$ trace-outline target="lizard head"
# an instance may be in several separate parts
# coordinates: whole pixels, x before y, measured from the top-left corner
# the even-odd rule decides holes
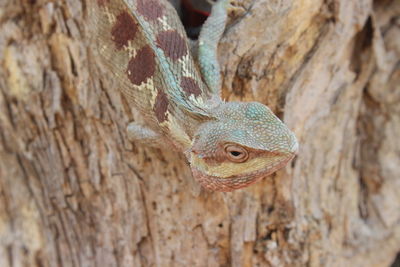
[[[214,113],[214,119],[202,124],[194,136],[189,159],[194,176],[204,188],[215,191],[230,191],[247,186],[285,166],[297,153],[298,145],[296,138],[292,132],[265,105],[255,102],[244,103],[240,102],[228,102],[219,106]]]

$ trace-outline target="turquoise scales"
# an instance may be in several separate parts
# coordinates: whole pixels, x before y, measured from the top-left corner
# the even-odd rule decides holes
[[[104,63],[119,81],[120,88],[127,101],[138,109],[145,119],[146,125],[131,123],[128,127],[128,134],[131,139],[145,143],[169,143],[178,150],[184,153],[190,163],[193,175],[202,186],[210,190],[221,191],[229,191],[246,186],[274,172],[285,165],[297,152],[297,142],[293,133],[265,106],[259,103],[225,102],[220,99],[221,80],[217,56],[217,45],[225,27],[229,5],[229,0],[221,0],[214,4],[211,15],[204,25],[199,39],[196,63],[191,55],[190,50],[183,27],[173,7],[166,0],[98,0],[90,6],[93,31],[99,45],[99,51]]]

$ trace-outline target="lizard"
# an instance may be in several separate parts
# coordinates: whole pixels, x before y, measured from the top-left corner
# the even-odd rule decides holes
[[[117,80],[123,97],[140,112],[144,119],[144,124],[133,122],[126,127],[129,140],[146,144],[159,145],[167,144],[184,154],[190,166],[193,176],[201,186],[210,191],[226,192],[245,187],[275,172],[283,167],[298,153],[298,142],[293,132],[265,105],[257,102],[227,102],[221,98],[222,81],[218,59],[218,44],[226,28],[229,10],[233,6],[229,0],[219,0],[213,3],[211,14],[205,22],[199,36],[197,45],[191,47],[176,11],[167,0],[92,0],[89,9],[93,36],[102,62]]]

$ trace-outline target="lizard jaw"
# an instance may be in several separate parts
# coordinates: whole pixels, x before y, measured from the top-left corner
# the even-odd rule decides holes
[[[206,174],[198,169],[192,165],[192,171],[193,175],[200,184],[206,189],[212,191],[224,192],[228,192],[248,186],[271,174],[284,167],[290,160],[294,158],[296,154],[294,153],[289,156],[271,166],[266,167],[260,170],[239,175],[223,178]]]

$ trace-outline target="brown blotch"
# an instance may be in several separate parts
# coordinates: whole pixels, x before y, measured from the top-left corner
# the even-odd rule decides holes
[[[158,90],[158,94],[157,94],[154,106],[154,110],[157,120],[161,123],[167,120],[168,114],[167,115],[168,106],[169,104],[167,95],[162,91],[160,90]]]
[[[187,77],[182,77],[180,84],[183,90],[186,94],[188,96],[192,95],[192,94],[196,97],[200,95],[202,93],[198,84],[193,78]]]
[[[136,56],[131,59],[128,64],[127,70],[127,74],[130,81],[135,85],[139,85],[144,82],[149,78],[154,75],[156,63],[155,60],[155,55],[152,49],[147,45],[138,51]]]
[[[185,39],[175,30],[167,30],[169,31],[164,31],[158,34],[156,42],[158,47],[162,49],[164,51],[165,55],[172,59],[174,61],[175,61],[186,55],[188,51]]]
[[[146,20],[151,21],[155,20],[163,15],[163,12],[164,8],[159,1],[155,0],[138,0],[137,3],[137,10],[141,15],[145,17]]]
[[[124,46],[128,45],[128,42],[134,39],[135,35],[138,30],[138,27],[131,15],[128,12],[124,11],[122,13],[117,16],[116,21],[111,31],[112,37],[112,39],[116,45],[116,48],[119,50],[123,48]],[[100,0],[103,1],[107,1],[105,0]]]

